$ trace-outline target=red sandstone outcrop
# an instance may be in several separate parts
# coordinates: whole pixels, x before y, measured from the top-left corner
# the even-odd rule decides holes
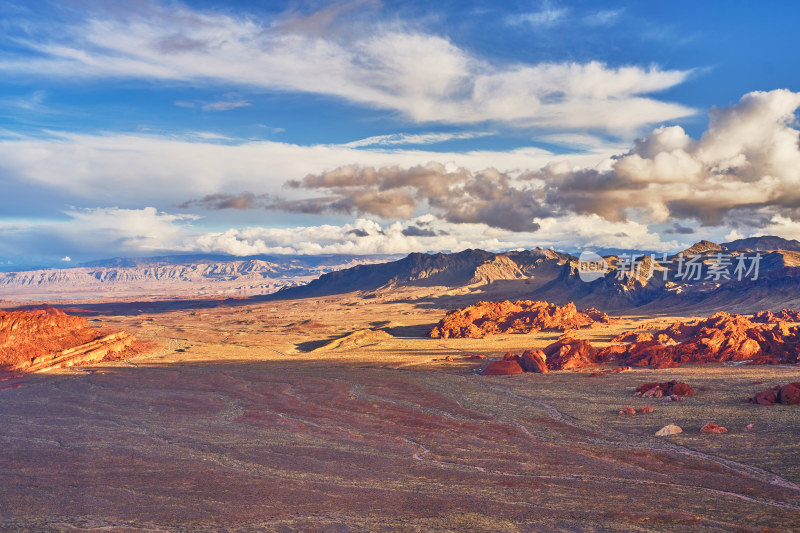
[[[481,374],[486,375],[509,375],[523,373],[523,369],[515,359],[503,359],[492,363],[482,370]]]
[[[776,403],[780,403],[786,405],[791,405],[800,404],[800,382],[794,382],[786,385],[774,387],[758,393],[752,397],[747,399],[752,403],[756,403],[762,405],[772,405]]]
[[[541,301],[519,300],[521,301],[480,302],[470,306],[450,311],[429,333],[431,338],[481,338],[495,334],[518,333],[534,333],[540,331],[564,331],[571,329],[590,327],[597,323],[610,323],[616,320],[593,308],[584,309],[579,312],[572,302],[559,306]]]
[[[751,318],[752,322],[768,323],[775,324],[781,322],[800,322],[800,310],[785,309],[777,313],[773,313],[769,311],[762,311],[754,314]]]
[[[752,364],[797,363],[800,344],[800,326],[789,327],[783,320],[773,324],[756,323],[743,316],[719,312],[706,319],[693,322],[677,322],[663,330],[652,333],[628,333],[615,338],[614,342],[628,342],[627,346],[616,344],[600,351],[600,358],[605,360],[620,359],[630,365],[666,368],[688,363],[723,362],[752,360]]]
[[[700,431],[704,433],[722,434],[728,432],[727,428],[711,423],[708,423],[701,427]]]
[[[548,373],[548,368],[546,362],[546,354],[541,350],[526,350],[519,358],[519,363],[525,372],[543,373]]]
[[[546,357],[546,361],[547,367],[551,370],[567,370],[580,368],[600,362],[598,358],[598,352],[588,341],[565,335],[555,342],[545,347],[543,351]]]
[[[0,371],[32,373],[55,368],[95,363],[104,360],[120,358],[130,351],[135,341],[134,337],[124,332],[104,333],[90,326],[86,318],[69,315],[53,307],[45,307],[31,310],[0,311]]]
[[[692,387],[685,383],[674,380],[669,382],[651,382],[640,385],[636,390],[635,395],[645,397],[659,398],[663,396],[683,396],[696,394]]]

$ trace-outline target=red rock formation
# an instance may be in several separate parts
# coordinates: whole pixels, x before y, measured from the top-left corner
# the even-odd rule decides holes
[[[778,401],[783,404],[788,405],[800,404],[800,383],[796,382],[781,387],[778,393]]]
[[[756,403],[762,405],[774,405],[777,401],[777,397],[773,389],[769,389],[758,393],[752,397],[747,399],[752,403]]]
[[[683,396],[695,394],[695,391],[688,384],[674,380],[669,382],[651,382],[640,385],[636,390],[636,396],[649,397],[653,397],[658,398],[664,396]]]
[[[646,405],[648,406],[644,406],[637,409],[637,413],[640,414],[652,413],[654,410],[652,406]]]
[[[751,318],[752,322],[769,323],[776,324],[782,321],[789,322],[800,322],[800,310],[785,309],[776,314],[769,311],[762,311],[754,314]]]
[[[692,322],[677,322],[665,329],[654,333],[629,333],[616,337],[614,342],[630,342],[626,345],[613,345],[600,351],[600,358],[604,360],[620,359],[629,364],[639,366],[653,366],[657,368],[667,368],[686,363],[696,363],[752,360],[752,364],[794,363],[798,361],[798,349],[800,345],[800,326],[790,327],[781,321],[774,325],[756,323],[743,316],[719,312],[704,320]]]
[[[556,342],[545,347],[543,351],[546,357],[547,367],[551,370],[565,370],[576,369],[600,362],[597,357],[598,352],[588,341],[564,335]]]
[[[749,402],[764,405],[772,405],[776,403],[780,403],[786,405],[791,405],[800,404],[800,382],[794,382],[781,386],[779,385],[761,392],[748,399]]]
[[[525,372],[545,373],[549,372],[546,362],[546,354],[541,350],[526,350],[519,358],[519,363]]]
[[[481,374],[486,375],[507,375],[523,373],[523,369],[516,360],[509,360],[503,359],[492,363],[482,370]]]
[[[433,338],[481,338],[494,334],[517,333],[534,333],[540,331],[564,331],[568,329],[590,327],[597,323],[610,323],[616,320],[593,308],[578,311],[573,303],[560,306],[541,301],[520,300],[522,301],[479,302],[474,305],[450,311],[428,334]]]
[[[636,410],[631,406],[626,406],[621,410],[619,411],[619,415],[631,415],[636,414]]]
[[[708,423],[701,427],[700,431],[704,433],[710,433],[719,434],[726,433],[728,430],[724,427],[712,423]]]
[[[37,372],[51,368],[64,367],[93,363],[112,358],[117,358],[131,347],[136,339],[124,332],[106,334],[94,328],[90,327],[86,318],[69,315],[50,306],[32,310],[0,311],[0,371],[12,372]]]

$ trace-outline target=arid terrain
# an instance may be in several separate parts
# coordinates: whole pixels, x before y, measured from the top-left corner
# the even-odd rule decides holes
[[[773,386],[800,381],[800,366],[705,364],[655,370],[648,368],[598,375],[595,369],[483,377],[477,371],[506,353],[545,348],[562,333],[498,334],[483,338],[428,338],[428,332],[452,307],[450,298],[433,299],[428,288],[399,290],[280,300],[88,300],[58,302],[102,329],[127,332],[153,348],[128,360],[7,377],[0,384],[0,529],[14,531],[219,531],[714,531],[790,531],[800,525],[800,405],[757,405],[745,399]],[[601,349],[613,338],[646,322],[662,329],[689,316],[626,313],[621,321],[575,332]],[[673,402],[633,395],[642,383],[672,380],[688,383],[697,393]],[[661,438],[653,433],[671,423],[684,432]],[[728,428],[724,435],[699,432],[707,422]],[[619,415],[625,406],[653,408],[651,413]]]

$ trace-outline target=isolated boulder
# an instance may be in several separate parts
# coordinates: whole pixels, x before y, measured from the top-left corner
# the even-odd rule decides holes
[[[635,392],[636,396],[659,398],[663,396],[685,396],[695,394],[694,388],[685,383],[674,380],[669,382],[650,382],[640,385]]]
[[[482,375],[510,375],[523,373],[523,369],[516,360],[507,360],[503,360],[495,361],[483,369]]]
[[[519,363],[525,372],[546,373],[548,372],[545,353],[541,350],[526,350],[519,358]]]
[[[728,430],[724,427],[712,423],[708,423],[701,427],[700,431],[704,433],[712,433],[717,434],[726,433]]]
[[[667,436],[675,434],[682,433],[682,429],[678,426],[673,424],[668,425],[663,427],[654,434],[657,436]]]
[[[747,399],[749,402],[761,405],[772,405],[776,403],[780,403],[786,405],[793,405],[800,404],[800,382],[794,382],[782,386],[778,385],[770,389],[764,390]]]
[[[558,341],[549,345],[543,349],[546,359],[547,367],[551,370],[568,370],[581,368],[590,365],[598,363],[597,354],[597,350],[587,341],[566,335],[561,337]]]

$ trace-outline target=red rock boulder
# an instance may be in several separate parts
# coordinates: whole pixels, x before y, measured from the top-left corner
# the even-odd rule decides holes
[[[577,339],[570,336],[562,336],[559,340],[543,349],[546,359],[547,367],[551,370],[565,370],[576,369],[598,363],[598,352],[588,341],[581,339]]]
[[[523,369],[516,360],[508,360],[504,359],[504,360],[495,361],[483,369],[481,373],[483,375],[510,375],[523,373]]]
[[[519,363],[525,372],[546,373],[548,372],[545,353],[541,350],[526,350],[519,358]]]

